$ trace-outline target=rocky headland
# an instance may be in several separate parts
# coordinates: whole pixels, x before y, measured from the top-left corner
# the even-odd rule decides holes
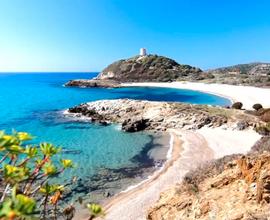
[[[163,56],[153,55],[146,55],[144,56],[137,56],[126,59],[124,59],[114,62],[101,71],[97,77],[93,79],[84,79],[72,80],[66,83],[65,86],[88,87],[101,87],[110,88],[121,87],[122,83],[141,82],[171,82],[182,81],[191,82],[212,83],[236,85],[246,85],[260,87],[270,87],[270,63],[257,63],[243,64],[210,70],[204,71],[197,67],[192,67],[194,66],[180,64],[174,60]]]
[[[70,108],[69,108],[67,112],[74,117],[80,119],[81,117],[86,118],[91,121],[105,125],[109,123],[117,123],[121,124],[123,131],[132,132],[147,130],[165,131],[169,129],[199,129],[205,126],[210,127],[230,127],[241,130],[246,129],[250,127],[255,128],[259,120],[254,116],[245,114],[244,112],[226,108],[197,105],[178,103],[158,102],[123,99],[117,100],[104,100],[86,103]]]
[[[71,80],[64,85],[68,86],[91,87],[117,87],[121,86],[121,83],[130,82],[168,82],[186,79],[188,81],[199,80],[207,78],[209,74],[204,72],[200,69],[189,65],[182,65],[171,59],[163,56],[153,55],[147,55],[145,56],[136,56],[131,58],[125,59],[120,60],[113,63],[106,67],[95,79],[91,80]]]

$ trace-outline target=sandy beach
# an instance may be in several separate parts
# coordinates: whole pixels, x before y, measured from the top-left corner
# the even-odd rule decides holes
[[[187,131],[173,130],[171,131],[174,137],[173,147],[171,156],[165,164],[162,170],[153,175],[151,178],[132,190],[122,193],[112,198],[105,207],[106,213],[105,219],[110,220],[116,219],[121,220],[134,220],[145,219],[146,217],[147,210],[158,200],[160,193],[180,182],[187,172],[197,167],[201,163],[224,156],[228,154],[237,153],[246,153],[251,147],[251,146],[261,137],[252,130],[242,131],[238,131],[237,135],[231,135],[235,131],[216,128],[215,129],[207,128],[197,131]],[[243,136],[247,138],[242,139]]]
[[[234,102],[238,101],[243,103],[243,108],[252,109],[252,107],[255,103],[259,103],[266,107],[270,107],[269,96],[270,98],[270,89],[262,88],[247,86],[239,86],[223,84],[208,84],[204,83],[184,82],[173,82],[169,83],[126,83],[121,86],[142,86],[159,87],[172,88],[183,89],[187,89],[199,91],[213,94],[227,98]]]
[[[131,187],[108,200],[104,206],[106,214],[105,219],[110,220],[118,219],[119,220],[142,220],[146,218],[147,212],[155,203],[158,200],[161,193],[181,182],[185,174],[189,171],[196,168],[198,165],[211,160],[220,158],[226,155],[241,153],[247,153],[254,144],[259,140],[261,136],[253,130],[234,130],[236,129],[221,126],[216,128],[205,127],[195,130],[189,130],[173,129],[169,130],[173,138],[171,139],[172,145],[168,159],[160,170],[155,172],[152,176],[135,187]],[[245,109],[251,109],[255,103],[260,103],[265,107],[270,107],[267,97],[270,97],[270,89],[266,89],[251,87],[216,84],[193,83],[185,82],[174,82],[172,83],[139,83],[123,84],[123,86],[140,86],[159,87],[183,89],[189,89],[213,94],[228,98],[233,102],[238,101],[242,102]]]

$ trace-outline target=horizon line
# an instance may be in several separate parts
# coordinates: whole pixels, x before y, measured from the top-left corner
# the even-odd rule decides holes
[[[102,71],[0,71],[0,74],[7,73],[99,73]]]

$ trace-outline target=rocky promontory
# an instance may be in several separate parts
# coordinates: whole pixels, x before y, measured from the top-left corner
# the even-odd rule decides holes
[[[65,86],[76,87],[86,88],[89,87],[94,87],[111,88],[116,88],[120,86],[121,85],[117,82],[112,80],[108,80],[90,79],[79,79],[75,80],[72,80],[66,83]]]
[[[208,73],[204,73],[201,69],[187,65],[183,65],[178,63],[174,60],[163,56],[153,55],[147,55],[143,56],[136,56],[131,58],[125,59],[120,60],[113,63],[106,67],[95,79],[91,80],[72,80],[66,83],[66,86],[94,87],[118,87],[121,83],[130,82],[167,82],[181,80],[186,80],[191,81],[209,78]]]
[[[255,116],[245,114],[241,111],[219,107],[213,107],[178,103],[158,102],[123,99],[117,100],[104,100],[86,103],[73,107],[68,110],[68,114],[76,118],[86,118],[93,122],[99,123],[106,125],[109,123],[117,123],[121,124],[123,130],[129,132],[134,132],[144,130],[148,130],[165,131],[170,128],[175,129],[199,129],[205,126],[210,127],[230,126],[240,130],[250,127],[255,127],[257,120]]]

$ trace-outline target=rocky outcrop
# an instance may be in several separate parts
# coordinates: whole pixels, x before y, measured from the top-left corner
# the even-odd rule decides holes
[[[150,119],[129,119],[125,120],[122,124],[122,130],[126,131],[127,132],[135,132],[144,130],[150,125],[149,120]]]
[[[80,118],[82,116],[86,117],[94,122],[119,123],[122,125],[122,129],[129,132],[134,132],[142,130],[151,130],[164,131],[171,128],[176,129],[199,129],[205,126],[209,127],[232,126],[238,129],[244,129],[255,126],[255,123],[251,122],[255,120],[252,115],[247,115],[240,111],[236,111],[219,107],[214,107],[177,103],[157,102],[123,99],[118,100],[105,100],[86,103],[68,109],[69,115]],[[245,122],[250,120],[250,123]]]
[[[84,79],[80,79],[76,80],[72,80],[66,83],[65,86],[74,87],[83,87],[81,88],[94,87],[111,88],[115,88],[120,87],[120,84],[118,82],[111,80],[102,80],[94,79],[90,80]]]
[[[188,181],[186,180],[178,186],[163,193],[160,197],[159,201],[149,210],[147,220],[158,220],[162,219],[166,220],[181,219],[228,219],[232,220],[241,219],[267,219],[269,216],[270,190],[270,152],[265,152],[260,154],[256,153],[248,156],[231,156],[228,162],[228,155],[226,160],[219,160],[214,162],[215,164],[206,165],[197,172],[190,176]],[[192,179],[199,179],[199,181],[192,181]],[[198,175],[203,177],[198,178]]]

